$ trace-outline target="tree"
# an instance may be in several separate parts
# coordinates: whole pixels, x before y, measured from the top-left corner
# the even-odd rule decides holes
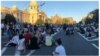
[[[51,19],[49,18],[47,18],[45,22],[46,23],[50,24],[51,23]]]
[[[92,22],[99,23],[99,15],[98,17],[99,13],[99,9],[97,9],[95,10],[90,12],[87,16],[87,17],[81,20],[83,22],[81,23],[87,24],[94,23]],[[92,15],[94,16],[90,18],[89,16]]]
[[[93,19],[94,17],[94,22],[97,23],[99,23],[99,10],[97,8],[94,12],[94,16]]]
[[[38,25],[42,24],[43,24],[43,23],[42,19],[38,19],[36,22],[36,24],[40,24]]]
[[[63,22],[64,24],[68,24],[69,21],[68,18],[63,18]]]
[[[88,14],[88,17],[86,19],[85,23],[87,24],[94,23],[92,22],[98,23],[99,19],[98,13],[98,9],[97,9],[93,11]],[[92,20],[90,17],[89,19],[89,15],[91,15],[92,13],[93,15]]]
[[[85,24],[86,20],[86,18],[82,19],[82,24]]]
[[[15,24],[16,22],[16,20],[14,16],[10,14],[6,14],[5,18],[1,20],[4,21],[5,24],[10,23],[11,23],[11,22]]]

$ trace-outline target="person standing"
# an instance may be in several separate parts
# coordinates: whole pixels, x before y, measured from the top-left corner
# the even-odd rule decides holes
[[[59,38],[60,39],[56,39],[55,43],[57,46],[54,52],[53,51],[53,56],[66,56],[65,48],[63,47],[61,39]]]

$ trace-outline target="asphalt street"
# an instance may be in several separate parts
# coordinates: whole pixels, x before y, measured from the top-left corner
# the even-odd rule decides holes
[[[62,41],[63,44],[61,44],[65,47],[66,51],[66,55],[70,55],[68,56],[72,55],[76,55],[77,56],[77,55],[82,56],[80,55],[90,56],[88,55],[94,56],[98,56],[98,52],[99,52],[98,48],[99,44],[98,46],[98,40],[88,41],[83,37],[85,36],[79,33],[75,32],[74,35],[67,35],[66,36],[65,31],[61,30],[63,31],[61,31],[54,36],[54,38],[59,38],[60,37]],[[51,55],[52,53],[55,49],[56,45],[52,45],[51,47],[48,47],[44,45],[42,45],[40,49],[34,51],[28,50],[24,53],[21,53],[20,56],[23,55],[28,56],[29,54],[29,56],[44,55]],[[2,43],[1,49],[2,47],[1,51],[3,56],[10,55],[15,56],[16,54],[16,48],[14,47],[7,47],[3,46],[6,44],[4,43],[6,40],[5,38],[4,40],[2,36],[2,41],[1,45]]]

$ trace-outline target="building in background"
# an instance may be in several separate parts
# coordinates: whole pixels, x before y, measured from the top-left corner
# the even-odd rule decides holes
[[[59,24],[65,24],[63,23],[68,24],[74,24],[75,22],[72,17],[64,17],[64,18],[59,15],[55,14],[57,15],[51,16],[51,18],[48,18],[46,14],[45,13],[45,12],[39,10],[39,5],[37,1],[31,1],[28,8],[23,8],[25,9],[21,10],[15,5],[11,7],[13,8],[1,7],[1,19],[4,19],[6,15],[7,14],[11,14],[15,17],[17,22],[26,23],[33,24],[31,25],[38,24],[46,23]],[[91,14],[90,16],[92,16]]]
[[[44,23],[47,18],[47,15],[42,11],[41,13],[39,10],[39,6],[37,1],[31,1],[29,5],[29,8],[26,8],[22,10],[18,9],[19,8],[15,5],[11,7],[13,8],[1,7],[1,19],[5,19],[3,18],[7,15],[5,14],[11,14],[15,17],[17,22],[25,23],[36,24],[37,22],[37,20],[41,19]]]

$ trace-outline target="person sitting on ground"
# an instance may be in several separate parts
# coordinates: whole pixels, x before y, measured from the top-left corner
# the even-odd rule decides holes
[[[21,51],[25,52],[25,38],[24,38],[22,33],[21,35],[20,33],[19,38],[17,45],[17,50],[21,52]]]
[[[94,32],[96,35],[97,38],[98,36],[98,27],[95,27]]]
[[[91,37],[90,28],[88,26],[86,30],[87,31],[86,35],[87,37]]]
[[[19,32],[16,32],[15,34],[8,44],[8,46],[16,46],[19,39]]]
[[[24,35],[25,41],[25,45],[26,49],[28,49],[30,41],[31,35],[28,30],[27,30]]]
[[[29,46],[31,50],[37,49],[41,48],[39,46],[39,42],[37,34],[34,32],[33,31],[33,36],[31,38],[30,42],[30,46]]]
[[[50,32],[47,32],[47,34],[45,38],[45,45],[47,46],[51,46],[52,44],[52,37]]]
[[[44,42],[46,35],[46,31],[44,30],[42,30],[41,35],[41,41]]]
[[[61,39],[59,38],[60,39],[56,39],[55,43],[57,46],[54,52],[53,51],[53,56],[66,56],[65,48],[63,47]]]

